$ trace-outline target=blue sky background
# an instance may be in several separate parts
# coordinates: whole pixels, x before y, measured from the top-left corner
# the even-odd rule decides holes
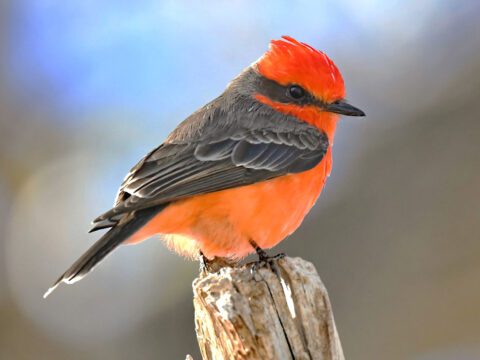
[[[141,112],[145,116],[138,121],[158,122],[162,115],[176,113],[185,115],[199,105],[217,95],[232,77],[264,52],[270,39],[287,34],[325,50],[334,57],[342,52],[355,56],[348,48],[358,49],[357,41],[363,43],[361,49],[365,54],[386,44],[388,50],[392,43],[419,42],[426,31],[425,26],[435,17],[442,17],[460,7],[443,2],[426,1],[422,2],[346,1],[270,1],[252,2],[244,1],[210,1],[208,6],[192,1],[52,1],[21,2],[16,8],[16,21],[9,23],[16,34],[10,61],[13,86],[21,91],[37,86],[31,81],[40,78],[45,79],[54,90],[56,106],[75,115],[108,109],[115,111]],[[83,121],[82,116],[68,116],[69,121]],[[386,22],[389,26],[377,32]]]

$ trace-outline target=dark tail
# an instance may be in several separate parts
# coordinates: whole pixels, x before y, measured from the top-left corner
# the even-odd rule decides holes
[[[136,212],[131,220],[123,224],[114,226],[106,233],[77,260],[45,293],[43,297],[46,298],[50,293],[54,291],[61,282],[72,284],[80,280],[91,271],[94,267],[123,242],[151,219],[156,214],[166,205],[160,205],[155,207],[144,209]]]

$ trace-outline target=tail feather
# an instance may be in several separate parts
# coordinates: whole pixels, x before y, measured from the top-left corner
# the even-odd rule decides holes
[[[95,243],[61,276],[57,280],[45,293],[43,297],[45,298],[49,295],[63,282],[67,284],[72,284],[80,280],[92,270],[100,262],[123,242],[151,219],[156,214],[166,205],[160,205],[155,207],[145,209],[138,211],[133,215],[132,219],[125,223],[114,226]]]

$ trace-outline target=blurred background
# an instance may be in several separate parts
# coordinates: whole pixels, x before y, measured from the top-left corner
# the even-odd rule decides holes
[[[325,51],[336,63],[346,79],[348,99],[368,113],[365,119],[346,118],[341,121],[335,141],[333,173],[322,196],[302,227],[276,250],[313,261],[329,291],[347,359],[480,360],[480,26],[478,1],[356,1],[352,0],[296,1],[184,1],[2,0],[0,4],[0,359],[184,359],[187,352],[200,360],[194,332],[191,284],[199,266],[167,251],[161,241],[151,240],[135,247],[121,247],[89,277],[74,286],[61,287],[47,300],[41,299],[44,291],[99,235],[87,233],[91,219],[111,206],[117,188],[129,168],[190,113],[220,93],[232,77],[266,51],[269,40],[287,34]]]

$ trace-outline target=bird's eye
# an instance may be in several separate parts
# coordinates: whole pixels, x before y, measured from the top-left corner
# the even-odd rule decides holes
[[[293,85],[288,88],[288,93],[292,98],[296,99],[300,99],[305,96],[305,90],[301,87],[297,85]]]

